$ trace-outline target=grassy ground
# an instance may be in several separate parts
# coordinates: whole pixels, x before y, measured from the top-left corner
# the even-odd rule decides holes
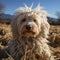
[[[60,60],[60,25],[56,25],[56,26],[51,25],[49,37],[49,39],[48,40],[52,43],[48,44],[50,45],[52,50],[54,53],[56,60]]]
[[[60,60],[60,25],[56,25],[56,26],[51,25],[51,27],[49,36],[48,40],[51,42],[49,43],[51,50],[55,53],[53,53],[56,59],[56,60]],[[10,40],[12,38],[11,27],[10,25],[2,24],[0,24],[0,47],[4,48]],[[0,59],[1,60],[14,60],[10,57],[6,59]]]

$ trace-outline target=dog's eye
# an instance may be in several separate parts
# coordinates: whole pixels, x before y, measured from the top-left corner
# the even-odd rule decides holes
[[[36,22],[36,19],[32,20],[35,22]]]
[[[27,21],[26,20],[25,17],[22,21],[23,22]]]

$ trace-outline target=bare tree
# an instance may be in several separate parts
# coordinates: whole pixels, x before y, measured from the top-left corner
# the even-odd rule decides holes
[[[60,12],[57,12],[56,14],[58,18],[59,20],[60,18]]]
[[[3,12],[5,7],[4,6],[1,2],[0,4],[0,15],[4,13],[5,12]]]
[[[57,18],[57,22],[60,26],[60,12],[58,12],[56,13],[58,20]]]

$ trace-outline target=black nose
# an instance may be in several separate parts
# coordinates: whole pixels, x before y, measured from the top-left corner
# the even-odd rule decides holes
[[[31,26],[30,25],[26,25],[26,28],[28,31],[31,30]]]

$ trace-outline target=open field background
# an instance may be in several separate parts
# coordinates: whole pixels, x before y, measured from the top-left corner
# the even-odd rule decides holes
[[[51,25],[50,32],[48,40],[50,41],[49,45],[51,49],[53,52],[53,54],[56,59],[56,60],[60,60],[60,25]],[[0,24],[0,48],[5,48],[3,47],[7,46],[8,43],[11,39],[12,38],[11,27],[10,25],[2,24]],[[13,60],[10,56],[9,58],[5,59],[7,58],[1,59],[0,57],[0,60]]]

